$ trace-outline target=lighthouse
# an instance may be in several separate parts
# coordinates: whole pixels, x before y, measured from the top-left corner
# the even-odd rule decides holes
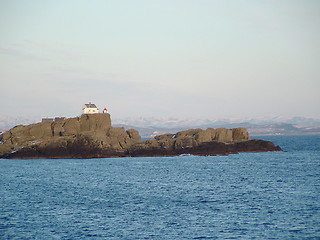
[[[85,104],[82,109],[83,110],[83,114],[94,114],[99,113],[99,110],[94,103],[93,105],[90,101],[89,104]]]
[[[103,113],[108,113],[108,112],[107,108],[104,108]]]

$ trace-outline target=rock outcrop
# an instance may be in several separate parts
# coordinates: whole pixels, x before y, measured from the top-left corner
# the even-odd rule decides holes
[[[100,114],[84,115],[80,117],[72,118],[57,122],[38,123],[26,126],[18,126],[13,128],[0,136],[0,158],[90,158],[105,157],[144,156],[173,156],[183,154],[206,155],[228,154],[242,152],[281,151],[280,147],[276,146],[271,142],[259,140],[250,140],[249,134],[245,128],[238,128],[230,129],[220,128],[216,129],[208,128],[207,130],[197,129],[192,129],[179,132],[175,134],[167,134],[161,135],[149,140],[142,142],[139,134],[136,130],[132,129],[126,131],[124,128],[116,128],[111,126],[110,114]]]
[[[130,156],[171,156],[184,154],[205,155],[222,155],[243,152],[275,151],[281,151],[281,148],[268,141],[258,140],[250,140],[249,134],[245,128],[238,128],[230,129],[220,128],[216,129],[208,128],[207,130],[197,129],[192,129],[185,131],[179,132],[176,134],[166,134],[157,136],[153,139],[148,140],[141,143],[135,144],[128,151]]]
[[[84,115],[80,117],[67,119],[63,121],[55,122],[38,123],[26,126],[18,126],[13,128],[0,136],[0,157],[13,158],[87,158],[109,156],[124,156],[127,149],[136,143],[141,142],[141,138],[139,134],[136,130],[132,129],[125,131],[125,128],[112,128],[111,123],[110,114],[100,114]]]

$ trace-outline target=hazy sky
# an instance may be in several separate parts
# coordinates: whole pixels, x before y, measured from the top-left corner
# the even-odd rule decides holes
[[[73,116],[81,114],[82,105],[90,101],[97,104],[100,109],[107,107],[113,117],[189,117],[194,118],[277,116],[320,116],[320,0],[313,0],[241,0],[160,0],[156,1],[148,0],[1,0],[0,5],[0,70],[2,115]]]

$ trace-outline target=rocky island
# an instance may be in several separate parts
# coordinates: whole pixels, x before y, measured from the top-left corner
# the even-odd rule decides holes
[[[19,125],[0,135],[0,158],[24,159],[29,158],[96,158],[119,157],[174,156],[183,154],[204,155],[221,155],[232,154],[242,152],[252,152],[281,151],[280,146],[275,146],[272,142],[260,140],[250,140],[249,134],[245,128],[237,128],[231,129],[219,128],[217,129],[209,128],[205,130],[199,129],[192,129],[179,132],[175,134],[166,134],[157,136],[152,139],[141,142],[141,137],[138,131],[132,129],[126,130],[122,127],[112,127],[109,113],[100,113],[96,114],[85,114],[80,117],[66,119],[62,121],[37,123],[26,126]]]

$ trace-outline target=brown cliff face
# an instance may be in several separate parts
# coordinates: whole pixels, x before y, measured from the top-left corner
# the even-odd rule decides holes
[[[233,129],[217,128],[219,129],[208,128],[207,130],[197,129],[192,129],[184,131],[179,132],[175,134],[166,134],[154,137],[156,138],[149,140],[142,143],[134,145],[131,149],[133,151],[140,149],[146,149],[150,148],[155,149],[161,149],[169,151],[181,150],[182,149],[195,148],[203,143],[212,142],[217,142],[228,143],[242,141],[246,141],[250,140],[249,134],[245,128],[237,128]]]
[[[197,129],[192,129],[185,131],[179,132],[176,134],[166,134],[157,136],[153,139],[142,142],[134,145],[129,149],[128,154],[131,156],[171,156],[184,154],[205,155],[215,155],[220,154],[222,155],[241,152],[277,151],[281,151],[281,148],[276,146],[271,142],[259,140],[250,140],[249,134],[245,128],[238,128],[230,129],[220,128],[216,129],[208,128],[207,130]]]
[[[141,142],[141,138],[138,132],[132,129],[127,131],[123,128],[115,128],[111,127],[111,120],[109,114],[94,114],[90,115],[84,115],[80,117],[67,119],[63,121],[48,123],[39,123],[26,126],[18,126],[13,128],[0,136],[0,156],[10,158],[73,158],[87,158],[103,156],[107,154],[117,155],[121,156],[133,143]]]
[[[206,155],[228,154],[242,152],[281,151],[280,147],[276,147],[273,143],[260,140],[250,140],[249,134],[245,128],[226,129],[222,128],[215,129],[209,128],[207,130],[197,129],[192,129],[179,132],[175,134],[167,134],[161,135],[149,140],[142,142],[139,134],[136,130],[132,129],[126,131],[124,128],[115,128],[111,126],[110,114],[93,114],[64,120],[60,122],[44,123],[39,123],[26,126],[18,126],[13,128],[0,136],[0,158],[95,158],[100,157],[147,156],[173,156],[183,154]]]

